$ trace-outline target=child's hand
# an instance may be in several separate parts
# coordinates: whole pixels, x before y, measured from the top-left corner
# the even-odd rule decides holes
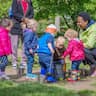
[[[48,47],[50,50],[52,54],[54,54],[54,50],[51,43],[48,43]]]
[[[30,54],[33,54],[33,50],[31,49],[29,49]]]
[[[54,54],[54,50],[51,50],[52,54]]]

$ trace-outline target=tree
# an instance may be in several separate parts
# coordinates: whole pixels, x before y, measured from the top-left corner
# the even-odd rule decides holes
[[[11,4],[11,0],[0,0],[0,18],[7,17],[8,17],[8,10]]]
[[[49,21],[50,18],[54,20],[56,15],[57,17],[58,15],[63,17],[62,20],[63,23],[68,27],[72,27],[76,29],[77,28],[75,22],[76,24],[76,17],[78,13],[82,11],[87,11],[95,20],[96,18],[95,12],[96,8],[96,0],[32,0],[35,12],[35,18],[39,20],[46,19],[48,19]],[[0,0],[0,18],[7,17],[8,15],[8,10],[11,5],[12,0]]]

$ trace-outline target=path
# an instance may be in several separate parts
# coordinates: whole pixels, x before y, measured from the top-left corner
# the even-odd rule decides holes
[[[62,81],[57,83],[52,84],[48,84],[46,85],[52,86],[56,86],[62,88],[64,88],[77,91],[84,90],[94,90],[95,92],[96,88],[96,78],[86,78],[86,79],[81,81],[75,82],[71,83],[73,82]],[[24,76],[20,78],[17,78],[17,74],[16,70],[13,70],[13,69],[9,67],[9,69],[8,67],[6,73],[11,76],[11,79],[17,82],[23,82],[27,81]],[[33,70],[34,73],[38,73],[39,71],[40,70],[35,70],[37,69]],[[33,81],[34,81],[34,80],[33,79]]]

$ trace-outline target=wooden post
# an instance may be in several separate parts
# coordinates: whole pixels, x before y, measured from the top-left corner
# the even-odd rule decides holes
[[[56,16],[55,19],[55,24],[57,28],[58,32],[60,32],[60,16]]]

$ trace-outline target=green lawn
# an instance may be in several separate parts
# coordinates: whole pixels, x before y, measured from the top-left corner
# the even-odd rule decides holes
[[[30,82],[22,83],[22,84],[20,83],[16,84],[18,83],[14,83],[11,81],[0,81],[0,96],[96,96],[95,92],[91,91],[86,91],[76,92],[68,90],[61,88],[55,87],[44,85],[42,85],[38,83],[34,83]]]

